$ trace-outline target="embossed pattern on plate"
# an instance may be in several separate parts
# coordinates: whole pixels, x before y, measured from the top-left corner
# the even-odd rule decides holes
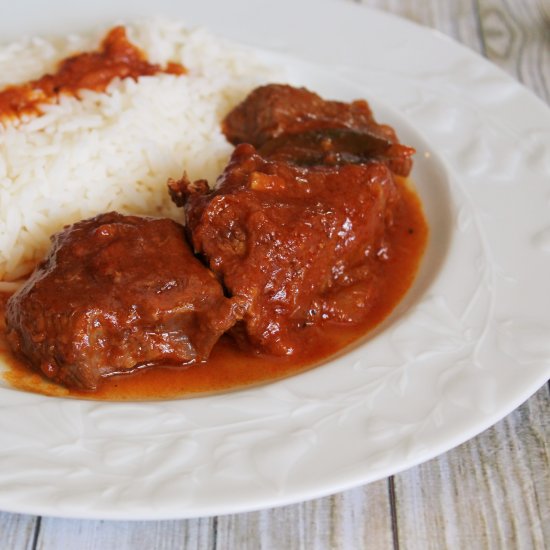
[[[190,400],[147,403],[105,403],[47,398],[0,387],[0,509],[51,515],[129,519],[187,517],[242,511],[283,504],[331,493],[392,474],[432,457],[477,434],[519,405],[548,378],[550,371],[550,297],[546,286],[550,278],[549,195],[547,183],[550,165],[550,115],[546,107],[514,81],[467,50],[431,32],[378,12],[316,0],[317,27],[286,27],[284,44],[281,38],[281,15],[270,7],[243,37],[237,14],[251,4],[242,0],[213,8],[210,2],[178,9],[168,1],[147,7],[142,3],[118,2],[116,10],[101,2],[79,14],[58,0],[81,26],[113,15],[168,11],[259,47],[266,46],[282,55],[291,79],[343,100],[360,95],[371,99],[380,119],[395,125],[404,141],[418,147],[414,176],[432,229],[426,260],[415,286],[391,318],[366,341],[330,363],[294,378],[241,392]],[[327,20],[345,30],[345,41],[324,41]],[[312,8],[309,0],[292,5],[294,22]],[[290,9],[290,1],[277,2],[279,12]],[[25,31],[25,18],[14,18]]]

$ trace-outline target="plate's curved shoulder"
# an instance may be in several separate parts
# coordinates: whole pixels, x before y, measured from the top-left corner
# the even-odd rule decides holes
[[[430,245],[418,279],[397,312],[365,342],[325,366],[284,381],[221,396],[153,403],[103,403],[47,398],[0,388],[0,488],[0,509],[63,516],[131,519],[185,517],[242,511],[288,503],[334,492],[397,472],[447,450],[488,427],[528,398],[550,376],[550,292],[550,225],[548,221],[550,157],[550,113],[544,105],[514,81],[472,53],[437,34],[386,15],[354,6],[315,1],[317,25],[280,27],[291,2],[266,3],[266,11],[242,38],[238,14],[251,5],[241,0],[213,10],[211,1],[177,8],[170,2],[120,4],[101,13],[87,5],[92,19],[166,11],[276,53],[274,58],[286,66],[291,80],[346,99],[360,95],[372,101],[379,119],[395,125],[404,142],[413,144],[419,153],[413,175],[431,227]],[[345,40],[325,41],[329,26],[346,29]],[[310,5],[309,0],[292,6],[295,22]],[[69,22],[87,23],[69,9]]]

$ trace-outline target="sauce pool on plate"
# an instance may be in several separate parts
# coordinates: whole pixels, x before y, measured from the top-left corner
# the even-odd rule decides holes
[[[47,395],[104,400],[148,400],[182,398],[230,391],[278,380],[304,371],[316,366],[342,352],[349,346],[363,338],[387,317],[403,297],[411,285],[417,272],[428,237],[428,229],[418,197],[407,181],[402,178],[396,178],[403,197],[393,228],[389,235],[392,254],[386,262],[380,263],[380,270],[377,274],[378,285],[370,311],[362,323],[352,325],[329,323],[319,326],[306,327],[303,331],[301,350],[291,356],[275,357],[251,352],[238,348],[230,337],[226,336],[219,340],[206,362],[184,367],[149,367],[129,374],[106,377],[97,391],[93,393],[64,388],[46,380],[14,357],[10,352],[3,337],[0,343],[0,361],[5,365],[4,378],[13,388]],[[7,294],[1,303],[3,311]]]

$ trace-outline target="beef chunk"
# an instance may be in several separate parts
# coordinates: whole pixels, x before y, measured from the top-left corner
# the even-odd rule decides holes
[[[392,223],[393,208],[398,201],[399,193],[391,173],[385,164],[380,163],[301,167],[281,161],[266,160],[259,155],[251,145],[243,144],[238,146],[214,190],[209,191],[204,181],[192,183],[185,178],[169,183],[175,203],[185,207],[188,228],[195,251],[206,258],[231,295],[243,301],[246,309],[242,323],[234,333],[240,337],[244,334],[248,344],[264,352],[281,355],[293,353],[303,335],[301,328],[326,322],[352,322],[362,320],[369,309],[369,289],[374,283],[375,263],[385,261],[387,254],[386,232]]]
[[[8,339],[15,352],[48,377],[67,386],[88,390],[95,390],[102,377],[153,365],[186,365],[206,359],[219,336],[234,324],[240,315],[238,301],[225,298],[221,286],[212,274],[192,254],[181,226],[171,220],[125,216],[115,213],[107,213],[69,226],[52,238],[53,249],[25,285],[7,301]]]
[[[256,89],[224,119],[222,126],[227,139],[233,144],[248,143],[253,144],[264,157],[306,165],[323,163],[328,164],[363,163],[375,160],[385,162],[396,175],[407,176],[411,170],[413,149],[400,144],[395,132],[390,126],[377,124],[367,101],[359,100],[348,103],[326,100],[304,88],[296,88],[288,85],[270,84]]]

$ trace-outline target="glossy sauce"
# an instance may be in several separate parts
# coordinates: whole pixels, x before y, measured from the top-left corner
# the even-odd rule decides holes
[[[395,219],[395,224],[390,235],[390,248],[393,252],[388,260],[380,264],[380,272],[376,274],[379,282],[376,297],[369,314],[363,323],[357,325],[327,324],[321,327],[310,327],[303,329],[302,347],[296,355],[279,357],[260,355],[238,349],[229,337],[223,337],[216,345],[208,362],[188,367],[151,367],[129,375],[120,375],[106,378],[97,392],[92,393],[66,389],[47,381],[12,356],[3,341],[0,342],[0,360],[9,365],[4,377],[14,388],[51,395],[77,397],[102,400],[147,400],[176,398],[223,392],[274,381],[309,369],[344,351],[346,347],[361,339],[388,316],[412,284],[425,248],[428,236],[428,229],[418,197],[405,180],[396,178],[403,195],[403,201]]]
[[[37,115],[41,113],[39,104],[54,103],[60,95],[69,95],[77,97],[79,90],[87,89],[102,93],[114,78],[131,78],[135,80],[140,76],[153,75],[158,73],[185,74],[186,70],[182,65],[169,62],[165,68],[148,62],[144,53],[128,41],[124,27],[119,26],[114,28],[105,36],[98,51],[83,53],[70,57],[60,62],[56,73],[45,75],[39,79],[19,85],[10,86],[0,91],[0,119],[17,119],[24,115]]]

